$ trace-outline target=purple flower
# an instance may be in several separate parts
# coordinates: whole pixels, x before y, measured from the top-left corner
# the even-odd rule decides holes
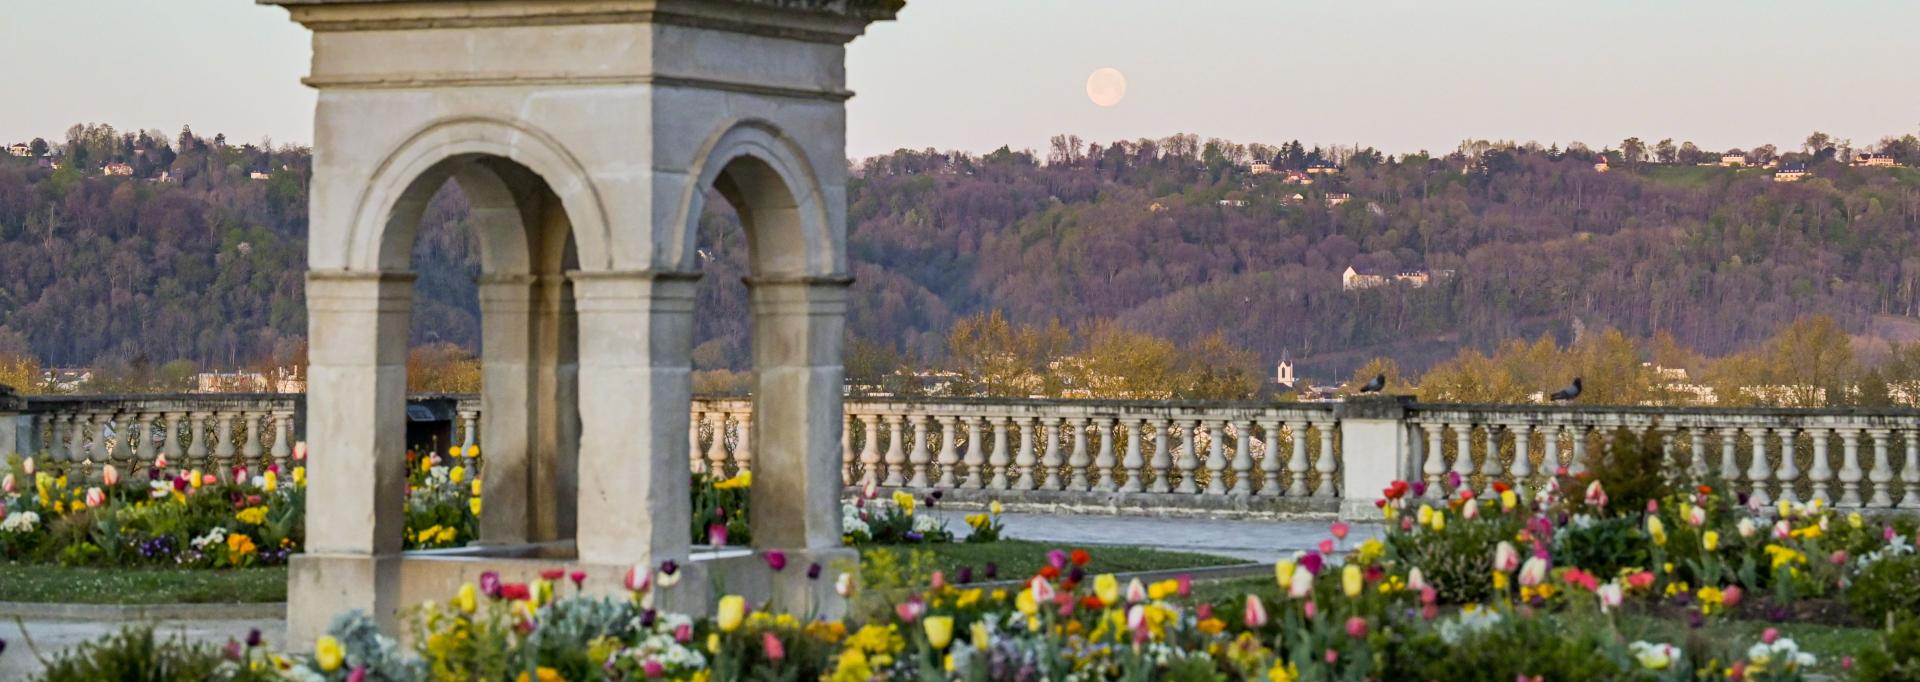
[[[661,564],[660,571],[662,573],[670,575],[676,573],[679,567],[676,561],[670,560],[666,560]]]
[[[1410,486],[1413,494],[1417,497],[1425,495],[1427,488],[1426,482],[1422,481],[1414,481]]]
[[[1080,567],[1076,566],[1069,571],[1068,576],[1070,582],[1079,583],[1085,580],[1085,572]]]
[[[967,584],[972,582],[973,578],[973,570],[971,566],[962,566],[956,573],[955,581],[959,584]]]
[[[815,580],[819,579],[822,573],[822,567],[819,563],[815,562],[810,564],[806,572],[807,579]]]
[[[246,638],[246,645],[250,648],[259,647],[262,643],[262,632],[257,628],[250,629]]]
[[[1450,471],[1447,476],[1447,484],[1450,489],[1457,489],[1462,483],[1462,478],[1459,473]]]
[[[986,580],[993,580],[997,578],[998,569],[997,567],[997,563],[989,561],[983,567],[983,575]]]
[[[1048,552],[1047,556],[1048,564],[1057,569],[1064,569],[1068,559],[1067,553],[1059,549],[1054,549]]]
[[[641,626],[651,628],[657,620],[657,612],[653,609],[647,609],[640,616]]]
[[[494,571],[487,571],[482,573],[479,579],[479,587],[482,593],[491,598],[498,599],[501,594],[502,583],[499,574]]]
[[[921,533],[910,531],[904,534],[905,539],[911,542],[918,542],[924,539],[924,537]]]
[[[1688,610],[1687,615],[1688,627],[1697,629],[1703,627],[1705,623],[1704,616],[1698,610]]]
[[[1324,560],[1320,554],[1309,552],[1300,559],[1299,565],[1304,568],[1310,573],[1317,576],[1324,567]]]
[[[930,493],[931,499],[936,500],[941,500],[944,494],[943,491],[936,490]]]

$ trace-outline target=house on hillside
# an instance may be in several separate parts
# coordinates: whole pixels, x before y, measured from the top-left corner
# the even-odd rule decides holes
[[[1249,171],[1251,175],[1261,175],[1273,172],[1271,165],[1269,163],[1261,161],[1255,161],[1250,164]]]
[[[49,392],[67,394],[77,393],[93,379],[93,371],[89,368],[44,368],[41,373],[41,388]]]
[[[1344,291],[1351,291],[1375,288],[1391,284],[1408,286],[1414,288],[1424,287],[1432,281],[1434,274],[1424,270],[1416,270],[1396,272],[1376,271],[1361,271],[1350,265],[1342,274],[1342,287]]]
[[[1340,168],[1332,162],[1322,160],[1310,164],[1306,172],[1311,175],[1334,174],[1340,172]]]
[[[1774,182],[1797,182],[1810,175],[1804,162],[1791,162],[1783,165],[1773,176]]]
[[[1284,182],[1287,184],[1300,185],[1311,185],[1315,182],[1313,178],[1301,171],[1287,170],[1285,174]]]
[[[1739,154],[1729,153],[1722,156],[1719,163],[1720,167],[1743,167],[1747,165],[1747,160],[1745,154]]]
[[[123,177],[133,175],[133,169],[130,165],[123,163],[116,162],[107,164],[102,167],[102,176],[119,176]]]
[[[1597,172],[1602,173],[1606,173],[1610,170],[1610,166],[1608,160],[1605,156],[1598,156],[1592,168]]]
[[[1884,154],[1860,153],[1853,156],[1852,165],[1856,167],[1897,167],[1901,165],[1891,156]]]
[[[31,153],[31,149],[27,142],[14,143],[8,147],[9,154],[16,157],[28,157]]]
[[[257,181],[262,181],[269,180],[271,177],[270,173],[255,171],[249,174],[250,179]]]
[[[1248,202],[1244,199],[1232,198],[1222,199],[1217,202],[1219,206],[1226,207],[1232,207],[1239,208],[1247,206]]]
[[[1329,207],[1336,207],[1348,203],[1351,199],[1350,193],[1329,193],[1325,195],[1326,202]]]

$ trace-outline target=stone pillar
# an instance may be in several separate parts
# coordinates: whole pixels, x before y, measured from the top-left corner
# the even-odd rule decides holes
[[[307,552],[293,557],[289,577],[289,641],[309,641],[325,629],[335,614],[356,608],[373,615],[385,629],[397,626],[398,594],[398,554],[402,548],[405,521],[406,463],[405,459],[406,361],[413,275],[395,273],[314,271],[307,276],[310,346],[308,429],[313,450],[323,455],[308,462]],[[196,440],[194,447],[204,453],[204,445]]]
[[[579,328],[580,433],[577,548],[581,563],[618,566],[653,566],[665,560],[686,561],[690,546],[690,466],[685,455],[691,398],[690,358],[695,274],[610,271],[572,273]],[[762,455],[775,448],[763,437]]]
[[[11,387],[0,383],[0,460],[4,460],[8,455],[17,453],[23,457],[32,457],[37,455],[32,438],[35,424],[31,415],[22,416],[26,406],[25,401]]]
[[[483,505],[479,519],[479,542],[487,544],[515,544],[527,542],[535,536],[532,526],[533,506],[547,502],[533,491],[531,443],[535,397],[530,393],[534,383],[534,278],[530,275],[483,275],[478,282],[482,353],[481,413],[486,416],[480,440],[486,443],[485,464],[481,473]]]
[[[1339,405],[1336,410],[1345,460],[1340,475],[1342,496],[1340,513],[1343,518],[1372,520],[1379,515],[1372,503],[1394,480],[1412,480],[1417,463],[1413,457],[1410,433],[1404,418],[1410,396],[1356,396]]]
[[[838,449],[837,425],[841,422],[843,379],[842,353],[848,278],[753,279],[748,281],[753,321],[753,356],[756,379],[752,422],[756,476],[751,491],[751,520],[755,545],[766,548],[819,550],[841,546],[840,492],[844,486],[834,460]],[[899,428],[896,421],[894,439],[898,448]],[[676,530],[684,534],[684,522]]]

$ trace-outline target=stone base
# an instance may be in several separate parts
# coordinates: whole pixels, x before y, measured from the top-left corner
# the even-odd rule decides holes
[[[1245,494],[1212,495],[1138,492],[1024,491],[976,489],[939,489],[943,496],[938,507],[958,511],[983,510],[996,500],[1009,512],[1061,514],[1093,514],[1174,518],[1266,519],[1326,518],[1335,515],[1340,509],[1339,500],[1332,498],[1251,495]],[[845,494],[851,499],[862,493],[850,487]],[[929,490],[901,489],[923,495]]]
[[[449,600],[464,583],[477,583],[482,572],[496,571],[504,583],[530,582],[539,578],[540,571],[555,569],[587,572],[581,592],[590,596],[625,596],[623,580],[629,566],[583,564],[573,559],[570,544],[496,546],[410,552],[385,556],[302,554],[291,558],[288,582],[288,649],[303,652],[341,614],[356,609],[374,614],[384,633],[405,639],[401,612],[424,602]],[[787,566],[774,572],[761,554],[745,548],[711,549],[696,547],[688,561],[681,562],[679,583],[656,593],[656,604],[661,610],[691,614],[707,614],[720,595],[735,594],[746,597],[750,603],[790,613],[837,617],[845,612],[845,602],[833,590],[838,573],[857,571],[858,553],[850,548],[787,551]],[[808,567],[816,562],[822,566],[819,579],[807,578]],[[561,597],[575,593],[571,584],[555,586]]]

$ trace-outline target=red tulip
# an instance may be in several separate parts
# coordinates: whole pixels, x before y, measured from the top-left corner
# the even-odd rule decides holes
[[[767,659],[774,662],[782,661],[785,654],[783,645],[780,639],[772,632],[764,632],[762,642],[764,653]]]

